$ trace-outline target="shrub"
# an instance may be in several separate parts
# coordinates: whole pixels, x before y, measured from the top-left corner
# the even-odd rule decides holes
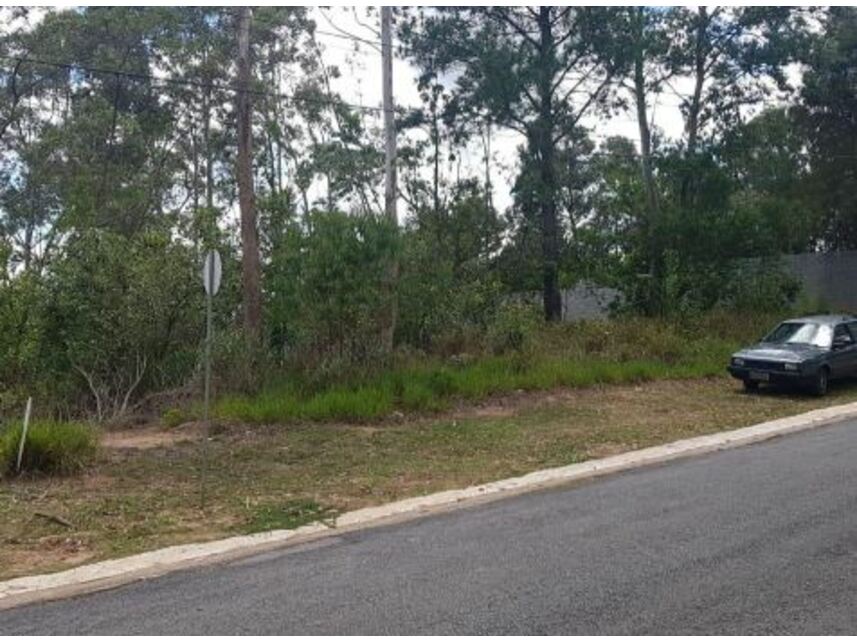
[[[531,347],[533,341],[533,337],[539,326],[539,317],[534,306],[522,303],[506,303],[500,307],[487,329],[487,340],[490,348],[496,354],[502,354],[509,351],[521,352]]]
[[[23,452],[22,471],[50,474],[67,475],[79,471],[92,462],[97,452],[97,435],[93,429],[83,424],[41,421],[30,424]],[[16,472],[17,457],[21,436],[22,426],[18,425],[5,430],[0,436],[0,474],[10,475]]]

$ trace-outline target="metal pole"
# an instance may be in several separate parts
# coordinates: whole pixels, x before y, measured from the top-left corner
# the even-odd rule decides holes
[[[204,509],[206,498],[206,483],[208,464],[208,444],[210,436],[210,400],[211,378],[211,350],[213,330],[212,319],[212,291],[214,284],[215,263],[214,257],[209,254],[207,258],[208,267],[206,295],[206,324],[204,390],[204,412],[203,419],[204,425],[203,448],[203,455],[200,499],[201,505]]]
[[[23,455],[28,429],[32,405],[32,397],[29,397],[26,406],[21,438],[20,440],[17,461],[17,472],[21,473]]]

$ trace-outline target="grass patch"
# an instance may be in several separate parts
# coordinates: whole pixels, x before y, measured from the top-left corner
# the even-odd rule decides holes
[[[67,475],[80,471],[94,460],[97,450],[97,435],[93,429],[83,424],[42,421],[34,421],[29,427],[23,452],[22,472]],[[17,459],[23,426],[18,424],[8,428],[0,434],[0,474],[7,476],[16,473]]]
[[[328,422],[334,421],[367,422],[382,419],[393,412],[428,413],[441,411],[462,400],[477,400],[490,396],[519,390],[533,391],[564,387],[582,388],[600,384],[636,383],[664,379],[682,379],[722,375],[730,353],[740,346],[756,339],[774,324],[770,316],[750,317],[721,313],[691,320],[631,319],[608,321],[587,321],[540,328],[527,344],[529,349],[497,356],[483,354],[466,361],[431,358],[404,360],[385,371],[348,376],[346,381],[333,382],[324,387],[310,385],[298,375],[272,385],[258,395],[226,396],[215,405],[214,413],[222,419],[264,424],[305,420]]]
[[[282,386],[269,389],[257,396],[228,396],[216,404],[215,414],[221,418],[263,424],[300,420],[365,422],[383,418],[397,410],[416,413],[429,413],[445,410],[456,400],[477,400],[493,395],[520,390],[535,391],[563,387],[581,388],[601,384],[635,383],[663,379],[680,379],[709,376],[722,373],[724,361],[670,364],[653,360],[637,360],[620,362],[603,359],[525,358],[518,356],[486,357],[473,364],[454,368],[438,363],[393,370],[357,386],[340,386],[322,392],[305,394],[294,386]]]
[[[246,528],[247,533],[252,533],[282,529],[294,529],[304,525],[316,522],[331,524],[338,512],[334,508],[320,506],[316,501],[303,499],[305,500],[294,500],[278,504],[257,507],[252,513],[248,521]]]

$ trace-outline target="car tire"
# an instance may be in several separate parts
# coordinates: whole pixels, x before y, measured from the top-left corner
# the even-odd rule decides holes
[[[743,385],[746,392],[751,393],[759,391],[759,382],[751,380],[743,380]]]
[[[812,386],[812,392],[817,396],[821,397],[827,394],[829,387],[829,371],[827,367],[821,367]]]

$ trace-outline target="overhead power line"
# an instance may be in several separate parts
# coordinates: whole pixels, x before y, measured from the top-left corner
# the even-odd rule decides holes
[[[179,79],[167,77],[159,77],[148,73],[128,71],[60,61],[54,61],[38,58],[0,55],[0,60],[4,60],[18,64],[32,64],[51,67],[73,71],[80,71],[92,74],[99,74],[112,75],[150,83],[158,87],[179,86],[192,87],[198,89],[237,92],[244,91],[239,87],[226,83],[197,81],[190,79]],[[259,90],[250,89],[246,91],[252,95],[279,99],[296,103],[301,103],[347,107],[354,110],[378,114],[382,113],[382,108],[356,104],[340,100],[324,99],[277,92],[270,92]]]

